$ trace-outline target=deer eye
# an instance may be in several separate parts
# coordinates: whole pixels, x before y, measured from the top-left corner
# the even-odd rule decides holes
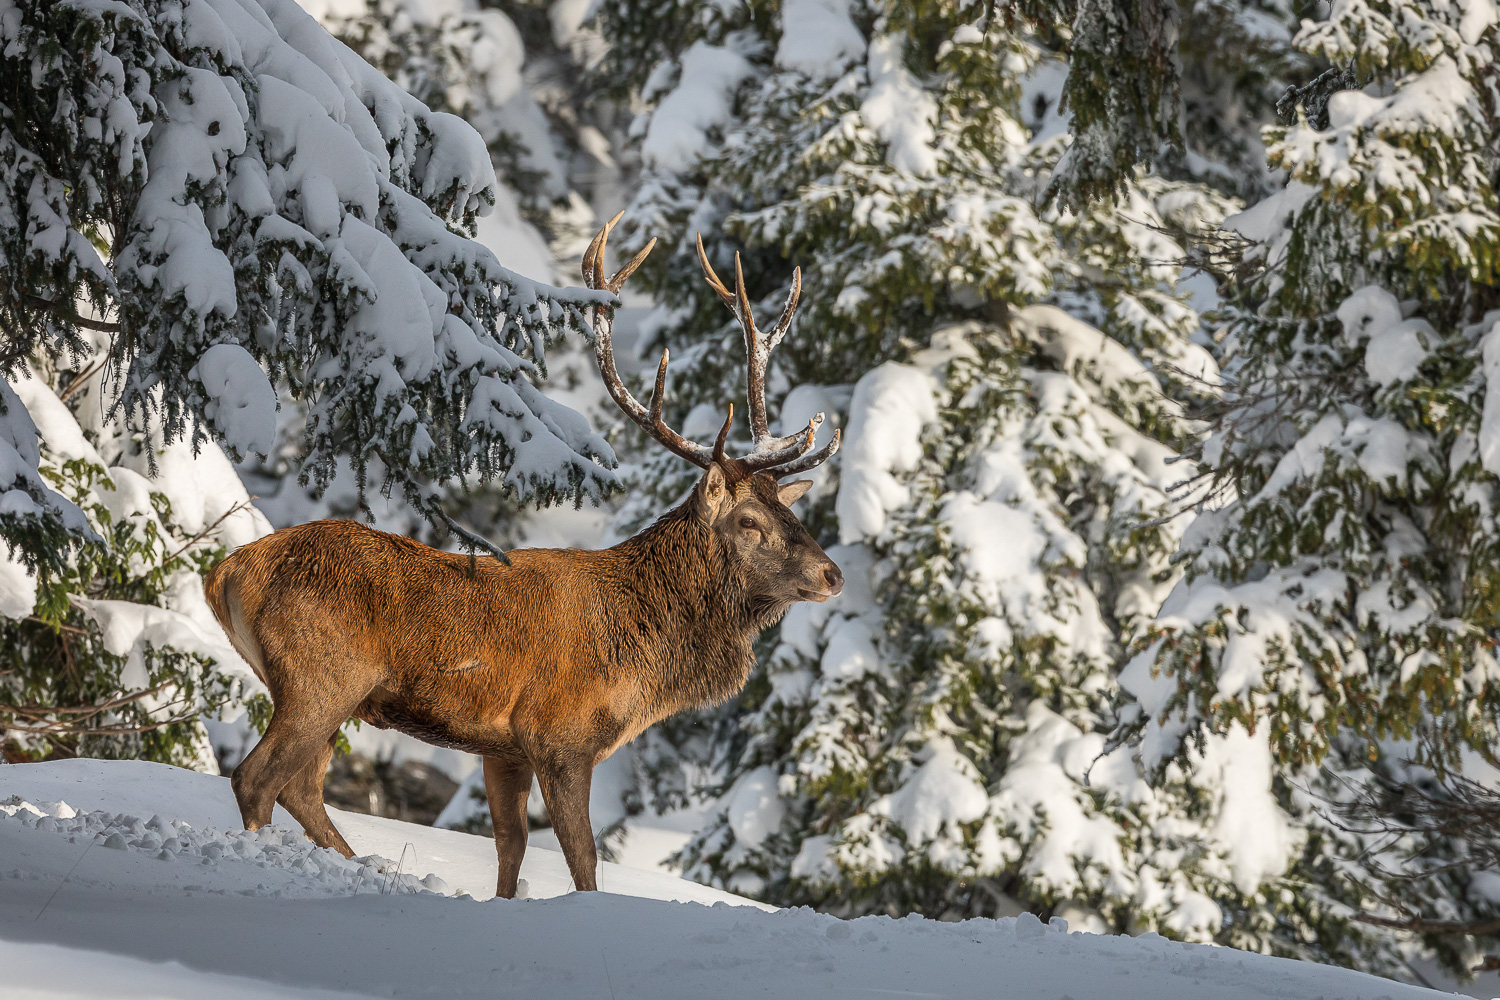
[[[752,518],[748,516],[744,516],[739,519],[739,524],[742,528],[749,529],[755,529],[757,526],[757,522]]]

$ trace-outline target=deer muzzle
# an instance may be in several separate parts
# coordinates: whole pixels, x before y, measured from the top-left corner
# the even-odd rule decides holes
[[[821,603],[840,594],[844,585],[844,577],[838,566],[830,561],[823,569],[823,582],[826,588],[821,590],[799,589],[799,595],[805,600]]]

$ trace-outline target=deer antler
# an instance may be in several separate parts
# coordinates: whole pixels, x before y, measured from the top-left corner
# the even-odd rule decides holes
[[[770,353],[790,329],[800,294],[800,268],[794,271],[792,289],[783,312],[768,339],[756,327],[745,291],[739,256],[736,252],[736,291],[731,294],[713,271],[704,252],[700,235],[697,242],[698,258],[708,281],[744,327],[747,356],[747,391],[754,448],[745,458],[726,458],[725,447],[734,412],[732,402],[712,449],[686,438],[666,425],[663,416],[669,352],[664,349],[659,363],[650,408],[641,405],[624,385],[615,363],[612,341],[613,307],[594,306],[595,359],[611,397],[629,418],[673,453],[704,469],[719,462],[731,479],[738,480],[761,471],[779,478],[814,468],[838,451],[841,436],[837,429],[830,443],[810,454],[817,430],[824,420],[823,412],[815,415],[804,430],[782,438],[770,435],[765,402],[765,372]],[[586,287],[617,293],[656,245],[654,238],[610,279],[604,276],[603,266],[608,236],[622,216],[623,210],[606,223],[588,246],[581,264]]]
[[[624,385],[616,367],[612,342],[613,307],[595,306],[593,316],[596,361],[608,392],[623,412],[655,439],[675,454],[702,468],[708,468],[715,458],[714,451],[683,436],[666,425],[662,417],[669,352],[664,349],[659,366],[650,410],[641,405]],[[623,210],[608,221],[589,244],[582,259],[582,273],[586,286],[592,289],[602,288],[616,294],[657,244],[655,237],[611,278],[605,279],[603,267],[608,236],[623,215]],[[728,420],[719,441],[727,435]]]
[[[765,376],[770,354],[781,342],[790,329],[799,302],[801,289],[800,267],[793,269],[792,286],[780,317],[767,337],[756,325],[745,288],[739,252],[735,253],[735,288],[732,293],[717,275],[709,262],[699,233],[696,243],[697,256],[706,281],[736,317],[743,329],[747,360],[746,384],[753,443],[752,453],[740,461],[747,474],[763,470],[778,478],[809,470],[821,464],[838,451],[842,434],[836,429],[833,439],[823,448],[809,455],[815,435],[826,416],[818,412],[803,431],[783,437],[775,437],[770,434],[765,401]]]

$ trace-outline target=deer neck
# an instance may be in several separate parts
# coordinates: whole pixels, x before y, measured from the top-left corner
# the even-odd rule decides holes
[[[652,693],[653,708],[663,716],[684,708],[719,703],[740,690],[754,666],[753,642],[760,629],[742,582],[734,572],[721,542],[699,518],[690,499],[639,534],[615,547],[624,560],[629,606],[617,628],[635,628],[633,666]]]

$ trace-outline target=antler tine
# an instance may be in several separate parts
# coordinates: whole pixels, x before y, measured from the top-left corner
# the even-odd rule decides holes
[[[596,289],[601,288],[617,294],[631,275],[635,272],[649,255],[657,241],[654,237],[635,255],[620,268],[612,278],[606,279],[603,271],[609,234],[624,214],[623,209],[607,222],[591,241],[584,254],[581,267],[587,287]]]
[[[700,266],[707,282],[725,304],[733,311],[743,330],[747,356],[747,398],[752,432],[757,448],[763,449],[769,437],[769,426],[765,411],[764,390],[764,374],[768,353],[754,320],[744,283],[740,253],[735,252],[735,267],[736,285],[732,293],[709,264],[700,233],[696,236],[696,250]]]
[[[740,461],[746,472],[755,472],[768,470],[796,459],[808,452],[813,446],[816,430],[820,422],[810,421],[808,427],[791,437],[775,440],[791,442],[783,447],[769,451],[758,451]]]
[[[767,349],[768,353],[776,348],[789,330],[799,303],[801,287],[800,272],[800,267],[794,267],[792,279],[792,286],[782,313],[780,317],[772,330],[767,342]]]
[[[763,470],[778,479],[810,470],[820,465],[839,451],[841,442],[841,429],[835,429],[834,435],[827,445],[817,451],[779,466]]]
[[[734,311],[742,326],[747,358],[746,382],[748,411],[755,446],[759,450],[770,436],[765,399],[765,373],[770,352],[755,324],[744,282],[740,254],[735,252],[735,272],[736,278]]]
[[[791,434],[780,437],[767,436],[755,442],[755,452],[746,460],[752,462],[758,468],[797,457],[811,447],[808,437],[809,432],[815,433],[825,420],[825,413],[819,412],[810,419],[808,425]],[[768,461],[765,456],[779,456]]]
[[[604,225],[589,244],[583,256],[581,267],[582,273],[586,286],[592,289],[596,289],[607,286],[603,274],[603,265],[608,237],[613,228],[625,214],[622,209]]]
[[[709,285],[719,296],[725,305],[732,310],[735,308],[735,296],[727,288],[710,265],[702,243],[701,232],[696,236],[696,250],[700,266]]]
[[[713,462],[709,449],[680,435],[666,425],[661,416],[669,354],[665,349],[659,366],[650,411],[641,405],[624,385],[615,362],[612,340],[613,307],[598,304],[593,311],[596,362],[607,390],[619,408],[635,423],[675,454],[705,469]],[[589,288],[604,288],[617,294],[624,282],[640,265],[655,245],[654,238],[607,282],[603,276],[603,264],[608,234],[624,213],[619,213],[603,227],[586,250],[582,264],[583,277]]]
[[[656,244],[657,240],[654,236],[641,250],[624,265],[617,272],[605,285],[612,292],[617,294],[631,275],[639,268]]]
[[[649,416],[652,424],[665,426],[662,417],[662,413],[665,397],[666,377],[669,360],[669,349],[664,348],[657,372],[649,412]]]
[[[759,332],[755,325],[744,283],[741,262],[740,252],[736,251],[734,256],[736,283],[734,309],[737,317],[748,335],[758,338]]]
[[[726,462],[725,447],[734,416],[734,406],[732,401],[728,403],[726,418],[717,436],[713,452],[713,460],[722,464]]]

